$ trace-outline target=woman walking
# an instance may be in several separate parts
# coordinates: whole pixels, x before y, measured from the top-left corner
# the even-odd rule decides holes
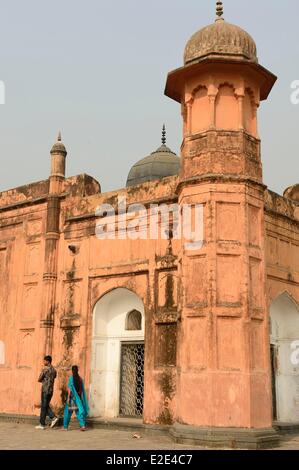
[[[80,425],[81,431],[86,431],[86,418],[89,412],[89,408],[87,400],[86,395],[83,379],[79,375],[78,370],[78,366],[74,365],[72,368],[72,375],[69,379],[68,386],[68,397],[64,412],[64,430],[68,430],[68,428],[73,411],[75,411],[78,420]]]

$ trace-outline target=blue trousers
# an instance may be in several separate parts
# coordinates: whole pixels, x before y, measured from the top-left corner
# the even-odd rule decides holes
[[[73,410],[70,410],[68,406],[66,406],[64,412],[64,428],[67,429],[69,425],[71,419],[72,413],[73,415]],[[80,413],[79,410],[76,410],[75,413],[80,425],[80,427],[85,427],[86,422],[85,418],[85,414]]]

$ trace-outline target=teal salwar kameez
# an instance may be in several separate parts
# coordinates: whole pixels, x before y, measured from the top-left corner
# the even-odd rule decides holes
[[[71,406],[76,406],[77,408],[76,412],[76,416],[79,422],[81,428],[86,426],[86,418],[89,412],[89,408],[85,390],[84,383],[82,379],[82,391],[81,398],[78,394],[74,385],[73,377],[71,376],[68,383],[68,387],[71,392]],[[64,428],[68,430],[68,428],[73,411],[69,407],[69,403],[67,402],[64,412]]]

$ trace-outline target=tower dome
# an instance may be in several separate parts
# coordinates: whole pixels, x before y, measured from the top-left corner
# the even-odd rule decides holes
[[[226,58],[238,60],[243,60],[258,63],[256,45],[253,39],[248,33],[238,26],[226,22],[223,18],[223,9],[222,2],[217,2],[217,6],[216,13],[217,17],[214,23],[205,27],[197,32],[191,37],[186,46],[184,56],[184,63],[186,65],[198,62],[206,58]]]
[[[126,187],[135,186],[150,181],[158,180],[170,176],[177,175],[180,170],[180,158],[166,146],[166,133],[165,126],[163,126],[162,137],[162,145],[148,156],[142,159],[135,164],[134,164],[129,173],[127,180]]]
[[[67,152],[65,146],[62,141],[61,134],[61,132],[59,132],[57,139],[57,141],[53,146],[50,153],[53,154],[61,154],[65,156],[67,155]]]
[[[227,70],[232,70],[242,69],[242,74],[247,77],[254,75],[259,82],[259,94],[260,100],[266,100],[277,78],[276,76],[259,64],[257,56],[257,50],[255,42],[248,33],[238,26],[226,22],[223,17],[223,3],[217,0],[216,13],[216,19],[214,23],[203,28],[194,34],[190,39],[185,47],[184,60],[184,66],[172,71],[168,74],[165,93],[169,97],[182,104],[186,93],[185,84],[191,76],[195,76],[208,70],[216,70],[215,67],[219,69],[224,65]]]

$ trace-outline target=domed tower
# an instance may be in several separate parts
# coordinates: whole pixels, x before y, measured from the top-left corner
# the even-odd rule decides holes
[[[172,432],[177,440],[184,442],[189,438],[203,444],[216,443],[226,445],[233,442],[235,446],[262,447],[278,441],[272,425],[271,372],[270,368],[268,318],[265,287],[264,190],[257,119],[257,110],[261,101],[267,98],[276,80],[275,76],[259,64],[255,42],[248,33],[224,20],[222,2],[217,2],[216,21],[193,35],[186,45],[184,57],[184,66],[168,75],[165,94],[181,104],[183,124],[182,163],[178,192],[180,207],[201,205],[203,216],[203,245],[189,244],[190,240],[183,239],[179,262],[180,295],[179,302],[177,389],[177,420]]]
[[[127,180],[127,187],[134,186],[145,182],[159,180],[165,177],[176,175],[179,173],[180,167],[180,158],[166,146],[166,130],[164,124],[162,132],[162,145],[148,156],[137,162],[130,170]]]
[[[183,162],[183,177],[187,178],[210,173],[248,176],[258,181],[262,181],[262,169],[260,157],[260,144],[257,123],[257,110],[261,101],[267,98],[276,80],[275,76],[258,63],[256,45],[251,36],[239,27],[226,22],[223,18],[222,2],[217,2],[217,18],[215,22],[194,34],[186,45],[184,57],[184,67],[169,73],[165,94],[181,104],[184,127],[183,153],[185,158]]]
[[[62,141],[61,133],[59,132],[56,143],[52,147],[50,154],[51,154],[51,164],[50,187],[50,193],[55,193],[60,191],[61,187],[61,183],[65,178],[66,159],[67,153],[65,146]]]

